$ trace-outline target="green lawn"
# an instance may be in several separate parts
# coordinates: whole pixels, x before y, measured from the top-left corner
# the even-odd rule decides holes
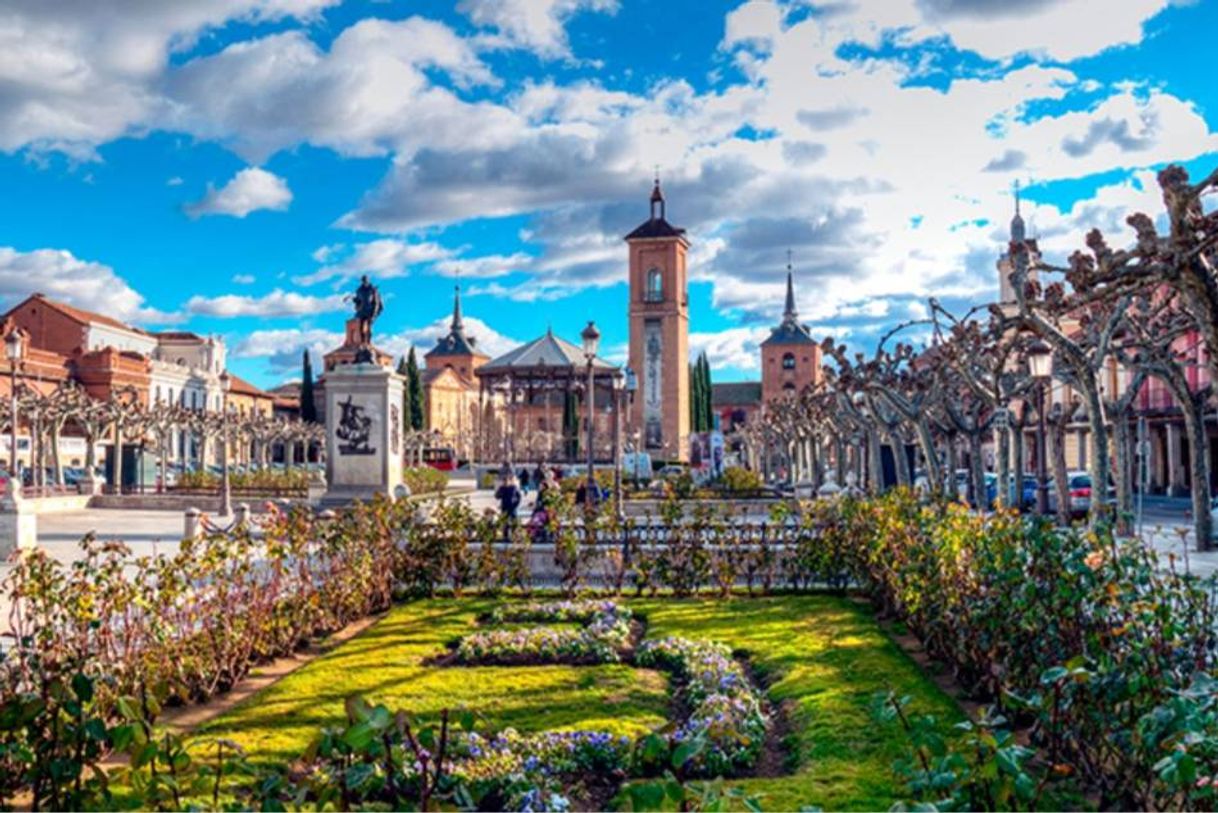
[[[487,668],[425,666],[422,661],[442,651],[445,643],[473,630],[475,615],[495,605],[495,601],[440,599],[401,605],[365,633],[293,673],[200,729],[200,737],[226,736],[242,744],[259,761],[288,761],[299,755],[319,727],[341,719],[343,698],[359,692],[372,701],[421,715],[462,706],[479,712],[487,728],[529,731],[568,728],[600,729],[634,735],[662,725],[669,710],[665,676],[627,666]],[[887,809],[898,794],[890,766],[904,746],[897,730],[873,722],[870,709],[874,694],[889,687],[914,697],[916,710],[937,713],[947,724],[961,718],[960,710],[884,635],[865,606],[831,596],[799,596],[725,601],[665,599],[627,602],[647,617],[649,638],[673,634],[718,640],[748,653],[754,665],[772,681],[771,700],[788,702],[791,713],[794,772],[788,776],[740,780],[739,784],[764,795],[763,806],[770,810],[817,806],[827,809]]]
[[[900,791],[891,768],[907,744],[896,728],[876,723],[871,712],[874,695],[889,688],[913,698],[915,712],[937,714],[947,728],[964,717],[956,702],[944,694],[880,629],[867,606],[836,597],[815,595],[756,599],[737,599],[729,602],[668,600],[631,603],[650,619],[649,636],[677,635],[718,640],[748,653],[754,666],[771,681],[770,700],[789,703],[792,733],[789,744],[796,766],[791,776],[740,780],[733,783],[763,795],[762,806],[770,810],[793,810],[814,805],[829,810],[849,809],[888,810]]]
[[[664,723],[668,710],[667,677],[657,672],[617,664],[592,667],[545,666],[524,668],[428,666],[422,661],[444,652],[446,643],[474,630],[476,615],[496,605],[490,600],[438,600],[401,605],[367,631],[289,675],[199,729],[200,737],[228,737],[242,745],[256,762],[285,762],[297,758],[320,727],[343,719],[343,699],[359,693],[370,701],[425,717],[445,708],[469,708],[484,716],[483,726],[496,729],[511,727],[527,732],[569,728],[592,728],[636,736]]]

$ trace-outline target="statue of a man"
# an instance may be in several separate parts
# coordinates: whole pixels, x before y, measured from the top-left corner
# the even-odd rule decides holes
[[[359,322],[359,333],[362,345],[371,345],[372,322],[383,312],[383,302],[378,290],[369,280],[367,275],[363,275],[356,291],[351,297],[355,311],[355,315]]]

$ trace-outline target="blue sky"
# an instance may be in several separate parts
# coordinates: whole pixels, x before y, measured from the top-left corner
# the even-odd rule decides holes
[[[176,326],[225,336],[234,370],[267,387],[298,375],[301,349],[321,352],[337,343],[347,311],[341,299],[362,272],[376,278],[388,298],[377,341],[395,353],[431,347],[450,311],[454,280],[460,277],[469,329],[494,353],[552,327],[573,339],[588,318],[597,320],[610,357],[625,356],[625,233],[645,217],[653,167],[661,168],[670,219],[691,230],[691,344],[711,355],[717,381],[756,377],[757,346],[780,313],[787,251],[792,251],[801,316],[817,331],[865,347],[894,324],[921,315],[931,294],[960,309],[992,298],[1016,180],[1024,186],[1024,214],[1049,256],[1065,257],[1095,225],[1122,241],[1128,210],[1157,211],[1154,171],[1175,160],[1200,173],[1218,162],[1218,94],[1204,58],[1218,24],[1218,4],[1143,0],[1099,5],[1089,0],[899,0],[819,3],[619,0],[174,0],[58,0],[7,0],[0,22],[0,295],[7,306],[36,290],[149,327]]]

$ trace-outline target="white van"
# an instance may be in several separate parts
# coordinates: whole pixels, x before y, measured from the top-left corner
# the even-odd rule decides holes
[[[647,485],[653,477],[652,461],[649,453],[643,452],[623,452],[622,475],[622,481],[636,485]]]

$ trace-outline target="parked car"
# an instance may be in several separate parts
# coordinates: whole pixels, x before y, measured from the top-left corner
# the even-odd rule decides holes
[[[662,467],[656,474],[657,479],[664,480],[676,479],[689,473],[689,468],[681,464],[670,463]]]
[[[1072,516],[1077,517],[1087,514],[1091,508],[1091,502],[1094,497],[1090,472],[1077,470],[1067,472],[1067,486],[1069,493],[1069,512]],[[1048,498],[1050,512],[1057,512],[1057,494],[1056,481],[1050,478]],[[1110,481],[1102,499],[1109,505],[1115,504],[1116,500],[1115,486]]]

